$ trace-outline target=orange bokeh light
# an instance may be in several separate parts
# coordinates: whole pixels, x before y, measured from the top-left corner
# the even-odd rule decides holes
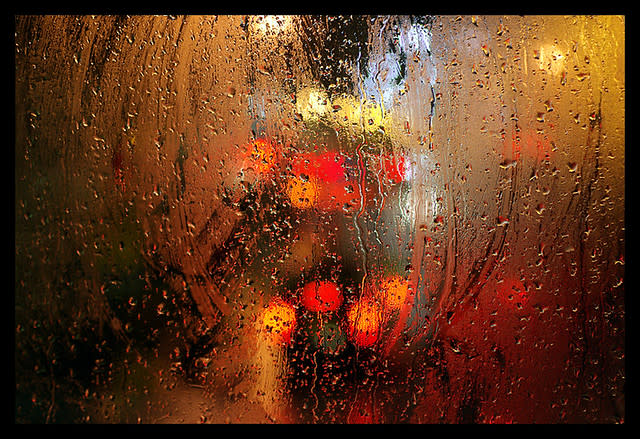
[[[318,187],[316,179],[314,177],[310,177],[306,180],[297,176],[290,179],[287,188],[287,193],[291,202],[292,206],[301,209],[308,209],[316,205],[316,203],[318,196]]]
[[[263,138],[259,138],[252,142],[248,148],[249,162],[249,166],[255,170],[259,174],[264,174],[272,171],[275,167],[279,159],[279,155],[278,150],[272,142]]]
[[[349,336],[354,343],[361,347],[369,347],[376,343],[380,337],[382,320],[380,305],[374,301],[368,298],[363,298],[363,300],[357,302],[347,311],[348,332]]]

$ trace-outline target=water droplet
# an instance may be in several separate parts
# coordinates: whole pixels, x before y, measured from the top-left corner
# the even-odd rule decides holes
[[[509,169],[507,168],[515,167],[517,164],[517,160],[505,159],[504,161],[500,163],[500,167],[504,169]]]
[[[582,81],[581,82],[590,77],[590,74],[588,73],[578,73],[577,76],[578,81]]]
[[[409,264],[405,267],[405,271],[408,272],[412,272],[413,270],[413,266],[410,264]]]

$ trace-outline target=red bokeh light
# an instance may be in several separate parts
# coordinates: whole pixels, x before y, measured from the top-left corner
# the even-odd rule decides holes
[[[316,312],[325,312],[334,311],[338,309],[342,303],[343,299],[342,293],[338,285],[330,281],[313,281],[305,285],[302,292],[301,302],[306,309]]]
[[[359,198],[357,185],[349,181],[345,173],[345,157],[336,152],[326,152],[322,153],[298,153],[291,160],[291,171],[296,179],[300,179],[306,186],[313,185],[314,193],[314,202],[305,207],[314,207],[326,211],[332,211],[341,209],[347,204]]]
[[[314,202],[301,207],[314,207],[326,211],[334,211],[343,209],[347,206],[359,205],[361,201],[361,195],[364,195],[364,200],[370,199],[369,194],[374,188],[365,188],[366,193],[362,194],[361,182],[353,179],[359,173],[358,169],[351,169],[357,165],[348,161],[345,156],[338,152],[329,151],[321,153],[313,152],[298,153],[293,156],[290,163],[290,168],[294,177],[313,185],[316,193]],[[379,173],[384,180],[383,184],[398,184],[406,179],[406,163],[403,156],[385,155],[370,162],[371,172]]]
[[[405,158],[402,156],[391,155],[393,156],[385,156],[383,160],[383,169],[386,176],[392,183],[396,184],[401,182],[405,180],[406,176],[406,165]]]

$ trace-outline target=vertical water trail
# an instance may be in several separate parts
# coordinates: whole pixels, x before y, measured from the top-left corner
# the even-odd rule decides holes
[[[319,418],[317,414],[317,410],[319,403],[319,399],[315,390],[318,379],[317,373],[318,367],[318,362],[317,358],[318,350],[321,345],[321,338],[322,333],[320,328],[323,328],[324,322],[322,318],[322,313],[318,312],[316,317],[319,321],[317,337],[318,337],[318,344],[317,349],[314,350],[313,355],[313,378],[312,385],[310,391],[314,398],[314,405],[312,409],[312,413],[315,424],[319,422]]]
[[[398,320],[393,329],[390,337],[385,347],[385,356],[389,355],[401,333],[405,328],[418,294],[421,277],[425,247],[425,241],[422,239],[415,239],[415,244],[411,260],[411,264],[413,268],[409,276],[409,281],[410,287],[414,290],[414,294],[409,294],[401,308]],[[427,223],[426,212],[427,208],[424,193],[418,192],[414,186],[413,188],[415,208],[414,231],[420,230],[420,225]],[[429,150],[433,150],[433,120],[435,116],[435,105],[434,78],[431,78],[431,82],[430,87],[432,96],[429,115],[428,116]],[[415,182],[425,181],[424,169],[422,165],[417,165],[413,177]],[[418,152],[418,162],[421,161],[422,153]],[[438,300],[442,300],[440,295]]]
[[[364,210],[365,198],[365,187],[364,183],[366,175],[362,158],[362,152],[361,150],[365,142],[364,134],[361,134],[362,140],[356,149],[358,157],[358,182],[360,193],[360,206],[358,212],[353,217],[353,221],[360,249],[362,253],[363,269],[363,274],[359,294],[359,300],[363,298],[364,287],[367,276],[367,258],[366,249],[363,242],[361,229],[357,221],[361,216]],[[364,128],[363,120],[362,101],[366,95],[363,89],[362,80],[360,73],[360,59],[361,55],[359,52],[356,64],[356,70],[358,73],[358,85],[361,94],[360,105],[360,111],[361,127]],[[359,390],[359,386],[357,383],[353,400],[357,401]],[[349,419],[355,405],[352,404],[348,415]],[[356,350],[356,360],[358,357],[358,353]],[[357,315],[356,320],[360,317]]]
[[[363,231],[359,224],[359,220],[364,212],[364,207],[366,202],[365,185],[366,170],[365,168],[361,150],[364,145],[364,135],[362,141],[357,147],[356,151],[358,158],[358,171],[360,195],[360,206],[358,212],[354,215],[353,219],[359,246],[362,252],[363,274],[361,282],[360,294],[359,297],[361,298],[363,294],[366,280],[368,274],[367,267],[367,251],[363,241],[362,235]]]
[[[381,199],[378,210],[376,220],[374,224],[374,231],[376,239],[382,250],[382,243],[380,239],[378,228],[382,215],[382,211],[384,207],[385,203],[385,197],[381,179],[380,174],[384,174],[383,161],[383,157],[381,153],[379,163],[380,161],[380,170],[376,174],[378,187],[378,191],[380,195]]]
[[[317,376],[317,370],[318,366],[317,357],[318,350],[316,349],[313,354],[313,363],[314,367],[313,374],[313,379],[311,389],[311,393],[313,396],[315,401],[314,406],[312,409],[313,421],[317,423],[319,419],[316,412],[318,407],[319,401],[317,394],[315,392],[315,388],[318,377]]]
[[[363,277],[361,283],[360,298],[364,290],[365,281],[367,277],[367,252],[362,239],[362,230],[358,222],[363,213],[366,201],[365,185],[366,171],[362,155],[362,149],[365,143],[364,130],[364,116],[362,103],[366,96],[363,86],[363,82],[360,72],[360,59],[361,55],[359,51],[356,67],[358,74],[358,85],[361,94],[360,105],[360,124],[362,140],[356,149],[358,168],[358,177],[360,196],[360,206],[357,213],[353,218],[359,245],[362,252],[363,270]]]
[[[286,352],[283,346],[273,342],[264,332],[260,332],[257,339],[256,354],[255,358],[258,374],[253,391],[253,393],[269,417],[277,421],[282,420],[286,413],[286,399],[283,395],[282,388],[284,384],[288,370],[288,362]]]

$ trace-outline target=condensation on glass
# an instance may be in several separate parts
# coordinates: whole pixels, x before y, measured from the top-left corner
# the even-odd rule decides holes
[[[625,421],[625,214],[625,20],[623,16],[229,16],[15,16],[15,419],[21,423],[617,423]]]

